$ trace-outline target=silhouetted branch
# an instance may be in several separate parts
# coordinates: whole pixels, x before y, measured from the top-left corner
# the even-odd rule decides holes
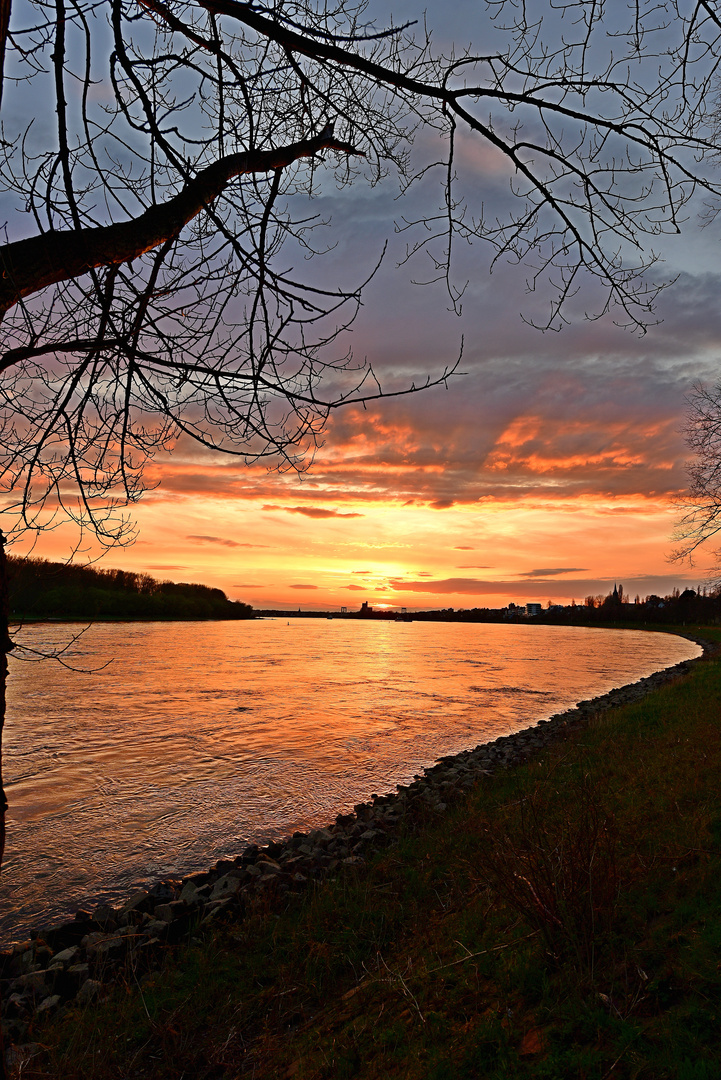
[[[132,261],[163,243],[177,238],[184,226],[210,205],[235,177],[249,173],[278,171],[303,157],[311,157],[324,150],[333,150],[348,154],[363,155],[347,143],[334,139],[332,125],[328,125],[318,136],[270,151],[257,151],[231,155],[213,163],[187,184],[180,193],[163,204],[153,206],[133,220],[96,228],[78,228],[72,231],[52,231],[0,247],[0,263],[3,272],[0,281],[0,311],[4,312],[22,298],[58,282],[79,278],[93,268],[108,267]]]
[[[8,32],[0,182],[24,209],[7,224],[7,243],[0,247],[0,310],[4,311],[0,372],[0,451],[4,489],[19,529],[55,527],[66,514],[110,543],[133,534],[122,507],[141,497],[147,461],[185,435],[206,447],[280,467],[307,468],[333,408],[388,395],[371,366],[355,361],[345,342],[373,268],[348,287],[305,273],[306,260],[324,254],[310,198],[334,180],[341,188],[395,173],[405,197],[418,185],[413,211],[406,197],[396,227],[407,239],[406,259],[426,260],[413,279],[444,282],[452,306],[459,312],[466,284],[455,279],[454,260],[460,241],[488,244],[490,267],[501,258],[525,264],[527,288],[543,290],[549,305],[537,324],[558,330],[587,281],[595,296],[590,318],[615,310],[619,321],[641,331],[654,318],[653,239],[660,231],[678,231],[683,209],[696,190],[717,196],[715,94],[721,43],[718,4],[700,0],[687,10],[674,0],[624,9],[578,1],[529,7],[504,0],[489,3],[488,48],[438,52],[426,30],[369,21],[365,3],[283,0],[271,5],[223,0],[103,0],[90,11],[77,0],[55,0],[49,9],[28,0]],[[468,171],[462,151],[475,143],[506,165],[509,189],[506,206],[470,201],[461,184],[484,185],[483,170]],[[54,113],[57,139],[17,119],[37,97]],[[418,210],[421,181],[438,171],[442,197]],[[443,383],[455,369],[451,364],[434,377],[393,391],[393,395]],[[411,169],[412,140],[423,129],[438,137],[417,142]]]

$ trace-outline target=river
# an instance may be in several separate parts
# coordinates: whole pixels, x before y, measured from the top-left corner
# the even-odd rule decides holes
[[[113,902],[152,880],[207,867],[219,857],[236,854],[249,842],[276,838],[329,821],[358,802],[406,782],[439,757],[518,730],[569,706],[701,653],[698,645],[662,633],[525,625],[279,619],[238,622],[96,624],[72,641],[79,628],[64,623],[26,626],[17,637],[24,647],[12,655],[4,745],[6,786],[10,804],[6,856],[0,880],[0,932],[9,941],[100,901]],[[37,655],[68,645],[60,660],[40,660]]]

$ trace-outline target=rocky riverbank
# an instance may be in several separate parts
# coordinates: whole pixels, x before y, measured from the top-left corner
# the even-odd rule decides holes
[[[219,921],[240,919],[247,910],[261,905],[271,908],[316,881],[360,868],[374,851],[393,843],[401,830],[443,813],[448,805],[460,799],[484,777],[520,763],[604,711],[631,702],[687,672],[695,660],[679,664],[559,714],[526,729],[441,760],[411,783],[355,807],[353,814],[339,815],[334,824],[261,847],[252,844],[233,860],[220,860],[214,867],[179,879],[167,879],[135,894],[119,907],[100,905],[93,911],[79,911],[71,922],[48,928],[0,953],[4,1033],[8,1042],[27,1045],[12,1052],[28,1055],[27,1040],[33,1037],[42,1018],[101,998],[113,982],[132,971],[136,979],[161,967],[164,950],[212,930]]]

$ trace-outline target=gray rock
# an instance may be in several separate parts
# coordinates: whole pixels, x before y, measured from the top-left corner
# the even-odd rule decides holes
[[[48,990],[45,971],[36,971],[21,975],[14,980],[11,985],[12,990],[24,995],[29,994],[35,995],[36,997],[47,996]]]
[[[166,903],[157,905],[154,910],[154,918],[169,923],[174,919],[174,912],[170,903]]]
[[[208,871],[198,871],[185,876],[182,880],[183,888],[189,884],[195,885],[196,889],[209,882],[210,875]],[[182,891],[181,893],[181,900],[182,898]]]
[[[282,872],[280,865],[273,860],[259,859],[255,866],[260,868],[262,875],[266,877],[278,875]]]
[[[120,916],[126,915],[130,912],[148,906],[149,895],[146,890],[139,890],[124,904],[120,910]]]
[[[171,917],[168,921],[172,921],[180,919],[188,915],[188,907],[184,902],[178,899],[170,902],[169,906]],[[156,912],[156,919],[158,916]],[[161,917],[165,918],[165,915]]]
[[[117,912],[110,906],[106,904],[99,904],[93,915],[94,920],[104,927],[109,923],[115,922]]]
[[[47,997],[39,1004],[36,1010],[36,1016],[49,1015],[55,1011],[61,1002],[61,996],[56,994]]]
[[[102,984],[96,980],[88,978],[82,985],[76,995],[75,1000],[79,1005],[86,1005],[99,998],[102,988]]]
[[[211,892],[210,897],[211,902],[222,898],[231,896],[238,892],[241,886],[241,880],[237,877],[226,874],[216,882]]]
[[[206,907],[204,916],[201,921],[201,925],[207,924],[213,921],[226,910],[232,897],[226,897],[224,898],[210,901]]]
[[[312,830],[308,835],[309,842],[314,845],[323,844],[332,839],[332,835],[330,831],[324,827],[320,829]]]
[[[165,920],[151,919],[143,928],[143,933],[152,937],[162,937],[167,932],[168,924]]]
[[[73,981],[78,988],[89,976],[89,965],[86,963],[79,963],[69,967],[64,974]]]
[[[82,937],[81,945],[87,950],[92,948],[96,943],[105,939],[106,934],[101,931],[94,931]]]
[[[125,939],[121,935],[115,934],[114,935],[105,937],[101,940],[95,942],[87,947],[87,955],[91,958],[95,958],[99,960],[106,959],[118,959],[123,954],[126,943]]]
[[[182,888],[179,899],[185,903],[190,904],[198,904],[198,895],[199,887],[192,881],[188,881]]]
[[[18,974],[25,974],[38,969],[39,965],[35,963],[33,948],[23,948],[21,952],[15,957],[11,968]]]
[[[50,965],[61,964],[72,964],[75,959],[78,955],[80,951],[78,946],[72,946],[54,955],[51,959]]]
[[[148,892],[151,899],[153,908],[156,904],[172,901],[176,897],[175,883],[171,881],[162,881],[153,885]]]
[[[4,1004],[4,1014],[9,1018],[21,1017],[29,1015],[32,1005],[30,996],[15,992],[8,996]]]

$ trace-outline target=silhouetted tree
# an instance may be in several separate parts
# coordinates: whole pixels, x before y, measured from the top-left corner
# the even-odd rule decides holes
[[[675,545],[674,558],[693,563],[699,548],[714,539],[721,528],[721,383],[711,388],[698,382],[687,399],[687,412],[684,432],[688,446],[694,456],[687,465],[688,493],[682,503],[682,512],[674,534]],[[721,569],[718,565],[721,555],[721,548],[712,552],[717,564],[716,569],[709,572],[709,576],[717,585],[721,580]]]
[[[282,0],[269,4],[222,0],[102,0],[86,7],[78,0],[17,0],[8,24],[9,4],[0,6],[4,77],[0,182],[12,199],[1,259],[0,441],[5,489],[13,492],[18,528],[40,528],[64,512],[111,544],[128,535],[130,519],[108,512],[140,497],[146,460],[183,433],[216,450],[300,467],[311,455],[331,408],[378,393],[372,370],[356,366],[338,338],[357,312],[363,282],[346,290],[290,270],[290,262],[316,251],[315,218],[298,200],[328,185],[375,181],[392,168],[406,189],[435,169],[443,180],[443,198],[418,220],[401,219],[411,256],[428,255],[430,276],[444,278],[455,305],[463,293],[452,280],[452,252],[458,239],[486,241],[494,259],[506,256],[529,265],[531,286],[551,289],[547,327],[561,324],[564,302],[590,277],[601,313],[612,303],[631,326],[644,325],[657,288],[642,273],[656,257],[643,255],[643,237],[678,228],[679,211],[697,187],[716,194],[716,176],[707,159],[718,143],[706,117],[721,33],[715,3],[631,5],[631,18],[604,4],[523,5],[495,0],[488,5],[493,52],[436,53],[427,34],[369,24],[365,3]],[[513,195],[505,220],[466,204],[455,173],[458,141],[476,140],[507,164]],[[423,127],[440,136],[424,142],[410,166],[409,145]]]

